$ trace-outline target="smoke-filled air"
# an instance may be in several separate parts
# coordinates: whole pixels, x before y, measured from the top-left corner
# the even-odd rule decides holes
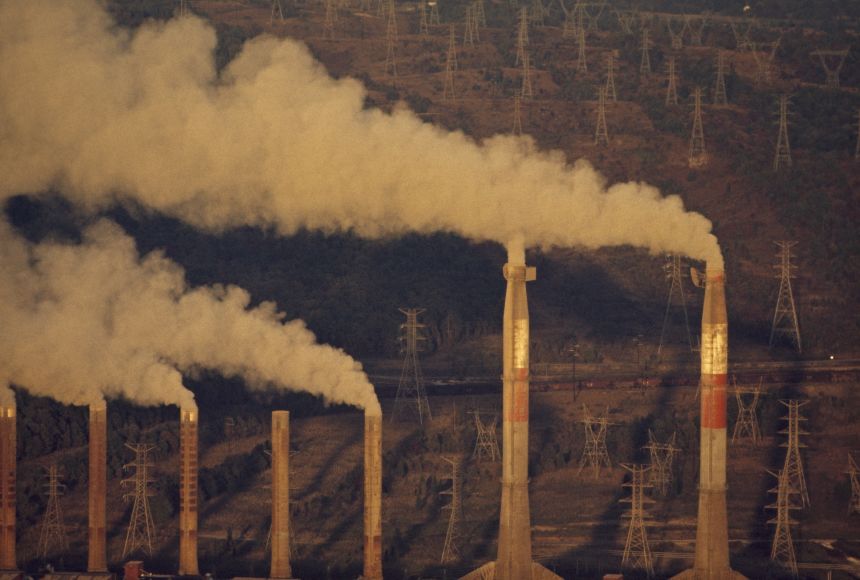
[[[526,246],[602,246],[631,244],[658,253],[681,253],[721,268],[722,258],[708,219],[684,209],[681,198],[641,183],[607,184],[604,178],[584,159],[569,165],[561,152],[538,152],[528,137],[497,136],[478,143],[459,132],[451,132],[425,123],[405,108],[390,113],[363,108],[366,91],[357,80],[332,79],[301,42],[260,37],[248,42],[239,56],[218,75],[213,58],[216,32],[196,16],[146,24],[133,33],[116,27],[97,0],[4,0],[0,5],[0,197],[55,188],[79,205],[97,209],[126,198],[213,231],[243,225],[273,227],[285,235],[303,227],[332,231],[350,229],[363,236],[447,230],[472,239],[506,242],[521,234]]]
[[[68,404],[88,404],[119,395],[142,404],[175,404],[185,408],[196,407],[192,393],[183,386],[181,373],[213,368],[226,376],[242,376],[253,389],[285,388],[313,393],[333,402],[350,404],[378,413],[380,407],[372,387],[359,364],[339,349],[317,344],[313,335],[300,320],[285,322],[271,302],[249,308],[249,293],[235,286],[188,288],[183,269],[157,252],[139,257],[133,240],[112,222],[103,220],[85,230],[81,245],[44,242],[36,246],[17,235],[5,221],[0,222],[0,318],[3,322],[0,345],[0,403],[10,404],[10,383]]]

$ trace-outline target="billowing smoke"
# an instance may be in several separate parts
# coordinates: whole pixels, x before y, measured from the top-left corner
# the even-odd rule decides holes
[[[508,241],[521,234],[526,246],[579,245],[590,247],[630,244],[658,252],[682,253],[721,266],[721,254],[707,218],[685,210],[679,196],[662,197],[656,188],[640,183],[608,184],[586,160],[568,164],[560,152],[539,152],[529,139],[498,135],[479,144],[462,134],[428,125],[406,109],[387,113],[363,108],[366,92],[354,79],[332,80],[300,42],[263,37],[247,43],[242,53],[218,77],[212,56],[216,41],[214,30],[196,17],[149,24],[132,33],[116,28],[96,0],[4,0],[0,10],[0,196],[57,188],[78,204],[99,209],[125,197],[212,231],[240,225],[272,226],[284,234],[302,227],[352,231],[364,236],[445,230],[478,240]]]
[[[185,408],[195,408],[193,394],[185,388],[179,371],[192,372],[203,368],[216,370],[227,376],[241,376],[255,388],[285,388],[319,394],[328,401],[351,404],[377,414],[380,407],[373,389],[358,363],[338,349],[319,344],[301,320],[285,322],[271,302],[249,308],[249,293],[235,286],[188,288],[181,268],[158,252],[139,257],[132,239],[112,222],[101,221],[85,230],[81,245],[44,242],[35,246],[17,235],[4,220],[0,222],[0,316],[3,326],[0,339],[0,403],[12,404],[10,383],[68,404],[88,404],[119,395],[142,404],[175,404]]]

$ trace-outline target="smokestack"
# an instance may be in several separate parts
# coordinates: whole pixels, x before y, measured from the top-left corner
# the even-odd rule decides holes
[[[10,571],[17,570],[16,557],[16,410],[14,405],[0,407],[0,515],[2,519],[0,533],[2,537],[0,541],[0,569]]]
[[[106,402],[103,400],[89,405],[89,451],[88,467],[89,471],[88,492],[88,572],[107,572],[106,529],[106,481],[107,421]]]
[[[365,410],[364,455],[364,564],[363,579],[368,580],[382,580],[381,497],[382,425],[382,414],[373,414]]]
[[[528,477],[529,387],[529,317],[525,282],[536,280],[536,269],[525,265],[524,252],[509,251],[509,261],[502,270],[507,281],[503,322],[503,416],[502,489],[497,559],[466,575],[464,579],[474,580],[492,577],[496,580],[549,579],[560,578],[539,564],[532,562]]]
[[[271,563],[270,578],[291,578],[290,554],[289,545],[290,529],[289,506],[289,411],[272,411],[272,432],[271,436],[272,450],[272,500]]]
[[[198,513],[198,419],[196,410],[181,409],[180,430],[180,516],[179,575],[198,575],[197,543]]]
[[[744,577],[731,569],[729,559],[726,495],[726,398],[728,337],[724,273],[721,269],[709,267],[705,276],[705,293],[702,317],[701,342],[701,374],[700,477],[695,561],[694,568],[674,577],[701,580],[725,580]]]

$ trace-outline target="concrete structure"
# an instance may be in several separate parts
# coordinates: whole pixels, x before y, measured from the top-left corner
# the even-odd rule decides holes
[[[709,267],[706,273],[701,336],[701,376],[700,475],[695,560],[694,568],[677,575],[675,579],[716,580],[743,579],[743,576],[731,570],[729,559],[727,512],[726,503],[726,423],[728,336],[724,272]]]
[[[180,428],[180,480],[179,565],[178,574],[183,575],[199,575],[197,554],[198,520],[198,415],[197,410],[181,409]]]
[[[15,404],[0,407],[0,519],[0,562],[0,570],[13,571],[17,569],[16,556],[16,413]]]
[[[528,481],[529,387],[529,317],[525,282],[536,280],[536,270],[521,263],[508,262],[502,270],[507,281],[503,323],[503,421],[502,486],[497,561],[489,563],[466,575],[463,579],[528,580],[560,578],[532,560]]]
[[[270,578],[292,578],[290,560],[289,473],[289,411],[273,411],[271,417],[272,431],[271,435],[272,453],[272,517],[271,540],[271,561]]]
[[[93,573],[107,573],[106,526],[106,479],[107,451],[107,412],[105,400],[89,405],[89,444],[88,451],[89,455],[88,506],[88,558],[87,571]]]
[[[369,414],[366,410],[365,415],[364,448],[364,562],[363,579],[368,580],[382,580],[381,492],[382,448],[382,415]]]

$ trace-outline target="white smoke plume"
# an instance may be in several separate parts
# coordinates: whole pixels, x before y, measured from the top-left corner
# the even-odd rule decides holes
[[[204,368],[216,370],[227,376],[242,376],[252,387],[300,390],[324,397],[327,401],[354,405],[378,414],[379,404],[371,384],[357,362],[338,349],[316,343],[313,333],[299,320],[283,322],[273,303],[263,303],[251,309],[249,293],[237,286],[188,288],[182,268],[156,251],[140,258],[132,240],[114,223],[103,220],[86,229],[80,245],[45,242],[35,245],[18,236],[5,221],[0,220],[0,316],[3,326],[0,341],[0,403],[14,404],[8,385],[14,384],[67,404],[88,404],[120,395],[142,404],[175,404],[183,408],[196,408],[192,393],[183,386],[180,371],[191,372]]]
[[[116,28],[96,0],[2,0],[0,8],[0,199],[19,192],[35,193],[55,187],[78,204],[97,209],[126,198],[214,231],[241,225],[272,227],[285,234],[305,226],[329,231],[351,229],[363,236],[446,230],[477,240],[508,241],[521,234],[527,247],[637,245],[656,253],[680,253],[721,266],[722,258],[708,219],[684,209],[681,198],[639,182],[610,185],[586,160],[568,164],[560,152],[538,152],[530,139],[498,135],[479,144],[464,135],[432,126],[405,109],[389,113],[363,108],[366,92],[356,80],[333,80],[300,42],[263,37],[252,40],[219,77],[211,56],[217,40],[212,28],[194,16],[146,25],[132,33]]]

